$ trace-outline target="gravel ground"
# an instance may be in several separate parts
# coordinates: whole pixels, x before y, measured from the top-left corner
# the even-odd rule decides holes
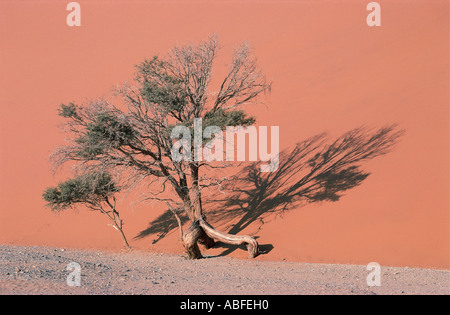
[[[360,295],[399,294],[437,294],[446,295],[450,294],[450,271],[386,267],[381,267],[381,287],[368,287],[366,280],[368,273],[365,266],[297,263],[289,262],[266,262],[219,257],[208,257],[202,260],[190,261],[181,256],[136,251],[125,253],[120,253],[53,248],[0,245],[0,295],[21,294],[48,294],[52,295],[81,294],[130,294],[217,295],[228,294],[232,295],[315,294],[356,294]],[[67,270],[67,264],[75,262],[81,266],[81,287],[68,287],[66,280],[71,270]]]

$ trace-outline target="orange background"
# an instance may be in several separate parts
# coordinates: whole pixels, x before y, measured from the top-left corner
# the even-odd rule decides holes
[[[60,103],[81,102],[110,93],[111,87],[132,77],[135,64],[158,53],[164,54],[176,44],[202,40],[214,32],[218,34],[223,47],[221,56],[216,66],[220,69],[230,57],[232,47],[247,39],[253,46],[260,65],[274,83],[268,105],[249,109],[258,116],[258,125],[280,125],[280,150],[316,134],[327,130],[333,137],[362,124],[377,127],[397,122],[408,131],[394,152],[363,165],[372,175],[360,186],[347,192],[339,202],[308,205],[268,221],[258,233],[260,243],[274,245],[274,250],[257,259],[313,262],[366,264],[373,261],[386,265],[449,268],[449,6],[448,1],[379,1],[382,10],[381,27],[367,27],[366,1],[80,1],[82,27],[67,27],[67,1],[16,1],[0,0],[0,105],[1,154],[0,159],[0,243],[107,249],[121,249],[120,238],[102,216],[83,209],[56,214],[45,208],[41,195],[44,188],[64,178],[63,174],[52,177],[48,155],[65,140],[58,128],[57,108]],[[121,209],[126,232],[131,240],[163,210],[156,205],[141,205],[134,207],[124,205]],[[145,250],[182,253],[176,231],[152,246],[152,237],[130,241],[134,247]],[[234,251],[231,256],[246,257],[245,251]],[[253,233],[256,226],[249,226],[243,233]],[[207,254],[221,253],[217,248]]]

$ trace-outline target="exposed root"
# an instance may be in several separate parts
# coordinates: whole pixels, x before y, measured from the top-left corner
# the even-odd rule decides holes
[[[228,234],[223,232],[218,231],[212,227],[209,223],[206,222],[204,216],[201,216],[198,221],[200,226],[209,237],[227,244],[237,245],[246,244],[249,255],[248,258],[255,258],[259,254],[258,249],[258,244],[255,238],[250,236],[242,235],[244,236]]]

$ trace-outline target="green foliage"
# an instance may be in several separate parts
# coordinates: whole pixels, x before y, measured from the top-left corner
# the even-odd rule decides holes
[[[73,118],[78,120],[82,119],[81,118],[78,113],[79,107],[73,103],[72,102],[67,105],[63,104],[61,104],[59,110],[58,108],[58,112],[59,116],[66,118]]]
[[[52,210],[63,210],[72,207],[77,204],[87,204],[94,205],[99,203],[105,201],[107,197],[114,193],[121,191],[116,185],[109,174],[103,173],[94,173],[92,174],[78,176],[72,179],[69,179],[61,183],[56,187],[47,188],[42,195],[48,206],[52,208]]]
[[[137,74],[137,78],[141,85],[140,90],[142,96],[148,103],[157,104],[169,112],[181,112],[188,103],[188,95],[185,89],[184,82],[170,74],[167,70],[167,63],[156,56],[150,60],[146,60],[137,66],[138,70]]]
[[[235,109],[236,110],[232,110],[226,111],[222,109],[218,109],[214,112],[209,112],[203,117],[202,122],[202,133],[207,127],[214,126],[219,127],[222,131],[226,130],[227,126],[233,127],[237,126],[241,126],[246,127],[254,124],[256,120],[253,116],[248,116],[244,111]],[[194,122],[192,121],[184,125],[189,128],[191,135],[191,139],[194,139]],[[170,137],[173,129],[178,125],[169,125],[166,130],[167,137]],[[203,139],[202,142],[205,143],[213,139]]]
[[[116,117],[114,117],[112,113],[100,113],[95,118],[95,120],[89,123],[86,128],[86,133],[74,140],[80,145],[80,149],[77,153],[78,156],[84,158],[93,158],[103,153],[105,148],[110,147],[117,148],[131,142],[136,135],[136,133],[130,124],[125,123],[118,121]]]
[[[102,113],[97,115],[96,120],[88,125],[86,134],[91,142],[95,142],[104,140],[113,143],[117,143],[118,145],[122,145],[128,142],[134,138],[135,134],[134,130],[131,125],[123,122],[118,121],[112,114],[108,113]]]
[[[165,87],[151,81],[144,82],[141,91],[142,95],[147,102],[157,104],[161,106],[169,111],[181,112],[188,102],[186,100],[187,96],[182,87],[180,82],[175,81],[167,79]]]
[[[226,111],[222,109],[219,109],[214,112],[210,112],[206,113],[202,120],[202,129],[212,126],[216,126],[224,130],[225,130],[227,126],[242,126],[246,127],[254,124],[256,120],[253,116],[248,116],[245,112],[241,110],[234,110]],[[193,136],[194,121],[190,121],[186,126],[191,129],[191,135]],[[170,137],[171,132],[177,125],[169,125],[167,129],[168,130],[168,134]]]
[[[203,120],[203,127],[205,128],[209,126],[217,126],[224,130],[228,126],[242,126],[246,127],[254,124],[256,120],[253,116],[248,116],[244,111],[237,109],[226,111],[221,108],[213,112],[207,112]]]

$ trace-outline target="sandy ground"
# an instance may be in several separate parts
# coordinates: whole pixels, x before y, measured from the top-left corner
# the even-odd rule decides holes
[[[270,295],[277,294],[359,294],[363,295],[404,294],[450,294],[450,271],[386,267],[381,267],[381,287],[368,287],[366,281],[368,273],[366,266],[350,265],[310,264],[287,262],[264,262],[221,257],[207,257],[201,260],[190,261],[181,256],[151,253],[138,251],[122,253],[78,250],[55,248],[0,245],[0,295],[21,294],[144,294],[173,294],[177,295],[192,294],[240,294]],[[75,262],[81,266],[81,287],[68,287],[66,280],[71,271],[67,271],[67,264]]]

